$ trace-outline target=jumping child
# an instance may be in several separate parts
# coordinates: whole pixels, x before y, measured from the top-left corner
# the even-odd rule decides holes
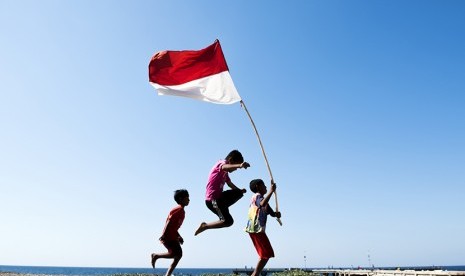
[[[267,188],[262,179],[255,179],[250,182],[250,189],[254,194],[252,197],[248,214],[248,221],[245,230],[249,235],[259,256],[259,259],[255,269],[251,276],[259,276],[269,259],[270,258],[274,257],[274,252],[270,242],[265,232],[267,218],[267,214],[273,217],[281,218],[281,212],[276,212],[270,207],[268,203],[272,195],[276,190],[276,184],[272,182],[269,193],[267,193]]]
[[[163,258],[174,259],[171,265],[168,269],[165,275],[168,276],[173,272],[181,258],[183,253],[181,246],[184,241],[178,231],[182,224],[185,217],[185,212],[184,207],[188,205],[190,201],[188,191],[184,189],[174,191],[174,200],[179,204],[171,210],[166,220],[165,226],[162,235],[159,239],[162,244],[167,248],[168,252],[166,253],[155,253],[151,254],[151,264],[154,269],[155,267],[155,263],[159,258]]]
[[[233,172],[237,169],[242,168],[247,169],[251,165],[245,161],[241,153],[237,150],[233,150],[226,156],[225,160],[221,160],[216,163],[209,174],[208,182],[206,186],[206,194],[205,203],[208,209],[210,209],[213,213],[219,217],[219,220],[210,223],[202,222],[194,234],[197,235],[208,229],[214,229],[228,227],[232,225],[234,221],[229,211],[229,207],[238,201],[246,191],[246,189],[240,189],[232,183],[229,177],[229,173]],[[227,184],[231,189],[223,191],[224,184]]]

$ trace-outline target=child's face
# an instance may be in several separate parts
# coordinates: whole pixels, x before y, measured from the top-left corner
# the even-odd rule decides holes
[[[263,195],[267,193],[267,188],[265,184],[264,183],[260,183],[257,187],[258,191],[261,195]]]
[[[179,205],[186,206],[189,204],[190,200],[189,196],[184,197],[182,200],[181,198],[181,204]]]

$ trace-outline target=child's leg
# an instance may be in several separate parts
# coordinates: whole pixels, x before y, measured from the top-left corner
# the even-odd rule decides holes
[[[230,190],[224,191],[219,199],[215,201],[206,201],[206,206],[215,214],[219,217],[219,220],[214,222],[208,223],[202,222],[194,234],[197,235],[206,230],[222,228],[229,227],[233,225],[234,221],[229,211],[229,207],[235,203],[241,198],[243,197],[243,191],[238,189],[236,190]]]
[[[155,264],[158,259],[161,258],[165,258],[169,259],[172,258],[174,259],[173,263],[174,265],[173,269],[174,269],[181,258],[182,256],[182,249],[178,241],[166,241],[161,243],[166,247],[168,251],[167,253],[157,254],[155,253],[151,254],[151,263],[153,268],[155,268]]]
[[[176,256],[173,261],[166,273],[165,276],[170,276],[176,267],[178,263],[182,256]]]
[[[259,260],[255,269],[253,273],[252,272],[252,276],[260,276],[260,274],[270,258],[274,257],[274,252],[272,247],[266,234],[267,233],[249,233],[249,235],[256,249],[259,256]]]
[[[262,259],[260,258],[254,271],[251,275],[252,276],[260,276],[261,273],[263,269],[268,261],[268,259]]]
[[[222,192],[222,195],[220,199],[223,203],[225,206],[229,207],[236,203],[238,200],[242,198],[244,194],[243,194],[242,190],[236,189],[232,190],[227,190]]]
[[[230,200],[225,200],[229,197],[224,197],[224,191],[223,196],[216,201],[207,201],[206,204],[211,211],[218,216],[220,220],[209,223],[202,222],[194,234],[197,235],[206,230],[212,229],[216,229],[220,228],[229,227],[234,223],[234,221],[229,211],[229,206]]]
[[[168,259],[173,258],[176,256],[171,252],[166,252],[168,253],[157,254],[155,253],[151,254],[151,264],[153,268],[155,268],[155,264],[158,259],[161,258],[166,258]]]
[[[208,223],[202,222],[198,228],[195,233],[196,236],[206,230],[222,228],[231,226],[233,223],[232,217],[231,216],[231,220],[227,221],[223,220],[219,220],[214,222]]]

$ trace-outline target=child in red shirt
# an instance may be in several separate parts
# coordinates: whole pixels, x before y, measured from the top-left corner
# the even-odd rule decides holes
[[[154,269],[155,267],[155,263],[157,259],[162,258],[172,258],[173,262],[166,272],[166,276],[169,276],[173,272],[179,261],[182,257],[182,250],[181,245],[184,241],[178,232],[178,231],[182,224],[185,217],[184,207],[188,205],[190,201],[188,191],[183,189],[179,190],[176,190],[174,194],[174,198],[178,205],[171,210],[166,220],[165,226],[162,235],[159,239],[162,244],[167,248],[168,252],[166,253],[155,253],[151,254],[151,264]]]

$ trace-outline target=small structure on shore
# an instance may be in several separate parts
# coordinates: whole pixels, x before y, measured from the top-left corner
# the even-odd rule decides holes
[[[321,276],[465,276],[465,271],[449,271],[440,269],[432,270],[421,270],[407,269],[403,270],[399,269],[391,269],[393,270],[385,269],[375,269],[371,270],[365,269],[317,269],[312,271]]]

